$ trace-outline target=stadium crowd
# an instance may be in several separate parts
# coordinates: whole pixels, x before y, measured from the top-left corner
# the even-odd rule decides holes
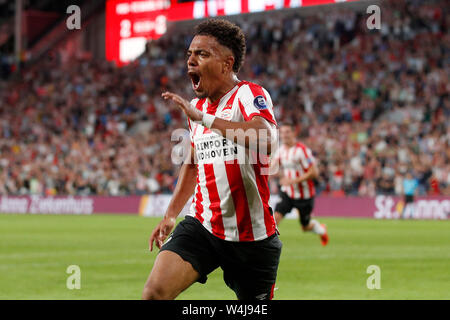
[[[450,194],[450,33],[449,1],[383,1],[381,30],[367,30],[365,14],[339,8],[310,16],[300,16],[295,13],[274,13],[251,22],[244,16],[234,18],[247,34],[247,57],[238,78],[259,83],[271,93],[277,121],[294,121],[298,138],[312,149],[318,161],[321,176],[317,183],[318,192],[335,196],[349,195],[402,194],[402,181],[407,172],[411,172],[419,182],[419,194]],[[175,141],[171,141],[172,131],[187,127],[185,118],[175,106],[169,105],[160,98],[161,91],[169,89],[187,98],[192,96],[191,84],[186,74],[185,51],[191,40],[185,29],[173,24],[164,37],[148,44],[145,54],[127,66],[119,68],[105,61],[73,61],[64,64],[60,55],[49,56],[46,61],[22,71],[20,80],[0,81],[0,195],[34,194],[109,195],[171,193],[176,183],[179,167],[170,160]],[[271,188],[274,193],[277,188],[275,183]]]

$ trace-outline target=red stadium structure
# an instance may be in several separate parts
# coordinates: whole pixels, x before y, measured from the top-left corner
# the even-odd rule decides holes
[[[296,8],[341,2],[333,0],[306,0],[302,1],[294,0],[271,0],[267,1],[255,0],[243,0],[231,1],[217,0],[209,1],[205,0],[201,1],[151,0],[108,0],[106,4],[106,56],[109,61],[115,61],[119,66],[130,60],[129,52],[135,47],[136,56],[141,54],[145,46],[145,42],[150,39],[156,40],[166,32],[166,24],[171,21],[176,21],[225,16],[249,13],[265,12],[273,10]]]

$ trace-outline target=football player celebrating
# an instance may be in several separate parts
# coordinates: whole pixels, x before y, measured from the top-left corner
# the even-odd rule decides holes
[[[282,176],[280,180],[281,188],[280,195],[281,201],[275,206],[275,217],[277,225],[279,225],[284,216],[295,207],[299,212],[300,221],[303,231],[310,231],[319,235],[323,246],[327,245],[328,241],[328,236],[326,226],[311,218],[311,214],[313,210],[315,192],[314,181],[319,175],[315,159],[310,149],[300,142],[296,141],[292,124],[288,123],[283,123],[280,127],[280,131],[281,145],[273,159],[273,167],[277,161],[279,166],[280,164]]]
[[[142,295],[143,299],[173,299],[195,282],[205,283],[209,273],[221,266],[226,285],[235,292],[238,299],[272,299],[282,245],[279,239],[269,202],[268,173],[268,161],[248,157],[256,150],[267,157],[271,154],[272,141],[276,140],[276,123],[272,109],[272,102],[268,92],[259,85],[238,79],[237,74],[244,60],[245,40],[242,30],[227,20],[213,19],[200,23],[196,28],[195,35],[187,52],[187,62],[188,72],[196,98],[190,102],[171,92],[162,93],[165,99],[175,102],[188,118],[191,142],[190,155],[182,166],[175,191],[163,219],[153,231],[150,238],[150,251],[154,241],[160,249]],[[179,223],[170,236],[170,231],[175,227],[175,219],[194,192],[194,196],[189,215]]]

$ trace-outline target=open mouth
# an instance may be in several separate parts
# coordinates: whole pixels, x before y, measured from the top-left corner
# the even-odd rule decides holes
[[[188,72],[189,77],[191,78],[192,86],[194,90],[198,90],[198,89],[200,86],[201,81],[201,77],[199,73],[192,71],[190,72]]]

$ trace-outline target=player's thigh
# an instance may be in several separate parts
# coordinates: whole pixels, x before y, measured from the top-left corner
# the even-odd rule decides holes
[[[188,216],[178,224],[176,228],[163,245],[147,282],[145,291],[162,295],[172,297],[176,296],[196,281],[202,283],[206,282],[208,274],[218,267],[217,256],[209,242],[209,237],[212,237],[199,221],[192,217]]]
[[[234,247],[231,253],[227,253],[227,257],[233,261],[223,265],[225,283],[235,292],[238,300],[265,300],[272,299],[274,286],[276,281],[278,267],[282,248],[282,244],[277,234],[264,240],[251,243],[237,243],[231,245]]]
[[[299,216],[301,225],[304,227],[308,226],[311,220],[311,216],[314,206],[314,200],[312,197],[311,199],[305,200],[298,200],[296,204],[296,207],[299,211]]]
[[[154,299],[174,299],[183,291],[194,283],[199,279],[200,275],[193,267],[190,263],[184,260],[176,253],[171,251],[166,250],[159,253],[144,288],[143,298]]]

